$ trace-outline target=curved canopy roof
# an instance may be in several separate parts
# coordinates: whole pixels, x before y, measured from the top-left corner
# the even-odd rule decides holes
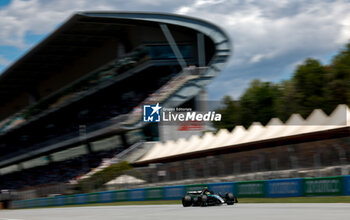
[[[50,35],[7,69],[0,75],[0,106],[23,91],[29,91],[43,78],[53,70],[57,70],[68,64],[73,60],[93,49],[99,47],[106,39],[122,37],[130,26],[158,25],[160,23],[176,25],[193,29],[206,35],[212,39],[219,51],[217,55],[222,57],[225,62],[229,55],[231,46],[229,39],[225,33],[217,26],[208,22],[199,19],[178,15],[162,13],[130,12],[80,12],[75,14]],[[219,72],[222,67],[217,65]]]
[[[187,140],[181,139],[175,142],[171,141],[163,143],[160,142],[155,144],[148,153],[134,163],[141,165],[152,163],[167,162],[209,155],[243,150],[254,149],[259,147],[268,147],[285,145],[286,144],[320,140],[339,137],[349,136],[350,120],[350,108],[346,105],[340,105],[328,116],[321,109],[316,109],[311,113],[307,119],[303,119],[299,114],[293,114],[284,124],[277,118],[273,118],[265,127],[256,121],[247,129],[241,126],[237,126],[230,132],[224,129],[219,130],[218,134],[208,133],[204,134],[201,138],[195,136]]]

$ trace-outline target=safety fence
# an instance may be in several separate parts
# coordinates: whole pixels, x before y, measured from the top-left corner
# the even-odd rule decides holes
[[[10,207],[15,209],[20,208],[45,207],[54,206],[75,205],[93,203],[104,203],[126,201],[169,200],[174,200],[181,199],[187,191],[200,190],[207,187],[216,193],[224,194],[228,192],[234,193],[238,198],[251,197],[267,197],[271,198],[278,197],[320,196],[327,196],[350,195],[350,175],[348,176],[322,177],[318,178],[305,178],[285,179],[258,181],[229,182],[219,183],[200,184],[190,185],[183,185],[160,187],[123,190],[80,194],[25,200],[12,201]]]

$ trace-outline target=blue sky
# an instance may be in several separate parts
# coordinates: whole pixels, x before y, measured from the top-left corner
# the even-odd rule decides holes
[[[329,63],[333,55],[343,48],[350,38],[350,0],[247,0],[160,0],[156,1],[152,0],[63,0],[0,0],[0,72],[2,72],[27,51],[44,38],[76,11],[91,10],[138,11],[151,11],[177,13],[201,18],[215,23],[223,28],[233,40],[234,52],[225,70],[207,87],[210,99],[217,100],[226,94],[238,98],[253,79],[257,78],[266,81],[278,82],[284,79],[288,79],[298,64],[302,63],[309,56],[320,60],[324,63]]]

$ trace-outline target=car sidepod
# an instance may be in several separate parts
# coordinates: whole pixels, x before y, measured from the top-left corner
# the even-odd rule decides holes
[[[217,195],[213,194],[215,195],[208,195],[208,205],[221,205],[225,203],[224,199],[221,196]]]

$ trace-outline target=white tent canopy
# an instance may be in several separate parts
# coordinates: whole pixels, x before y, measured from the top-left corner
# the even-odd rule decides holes
[[[258,122],[254,122],[247,130],[242,126],[236,126],[231,133],[225,129],[221,129],[216,135],[208,132],[201,137],[195,136],[188,139],[180,139],[176,142],[170,141],[163,143],[160,142],[155,144],[148,153],[143,156],[138,162],[162,158],[171,156],[178,155],[211,149],[219,149],[226,146],[231,146],[258,141],[303,134],[304,134],[341,128],[350,126],[350,111],[348,105],[338,105],[337,107],[329,116],[319,109],[316,109],[305,119],[298,114],[292,114],[285,124],[278,118],[271,119],[265,127]]]
[[[106,185],[123,184],[134,184],[145,183],[145,181],[141,179],[136,178],[132,176],[126,175],[123,175],[119,176],[113,180],[110,181],[106,183]]]

